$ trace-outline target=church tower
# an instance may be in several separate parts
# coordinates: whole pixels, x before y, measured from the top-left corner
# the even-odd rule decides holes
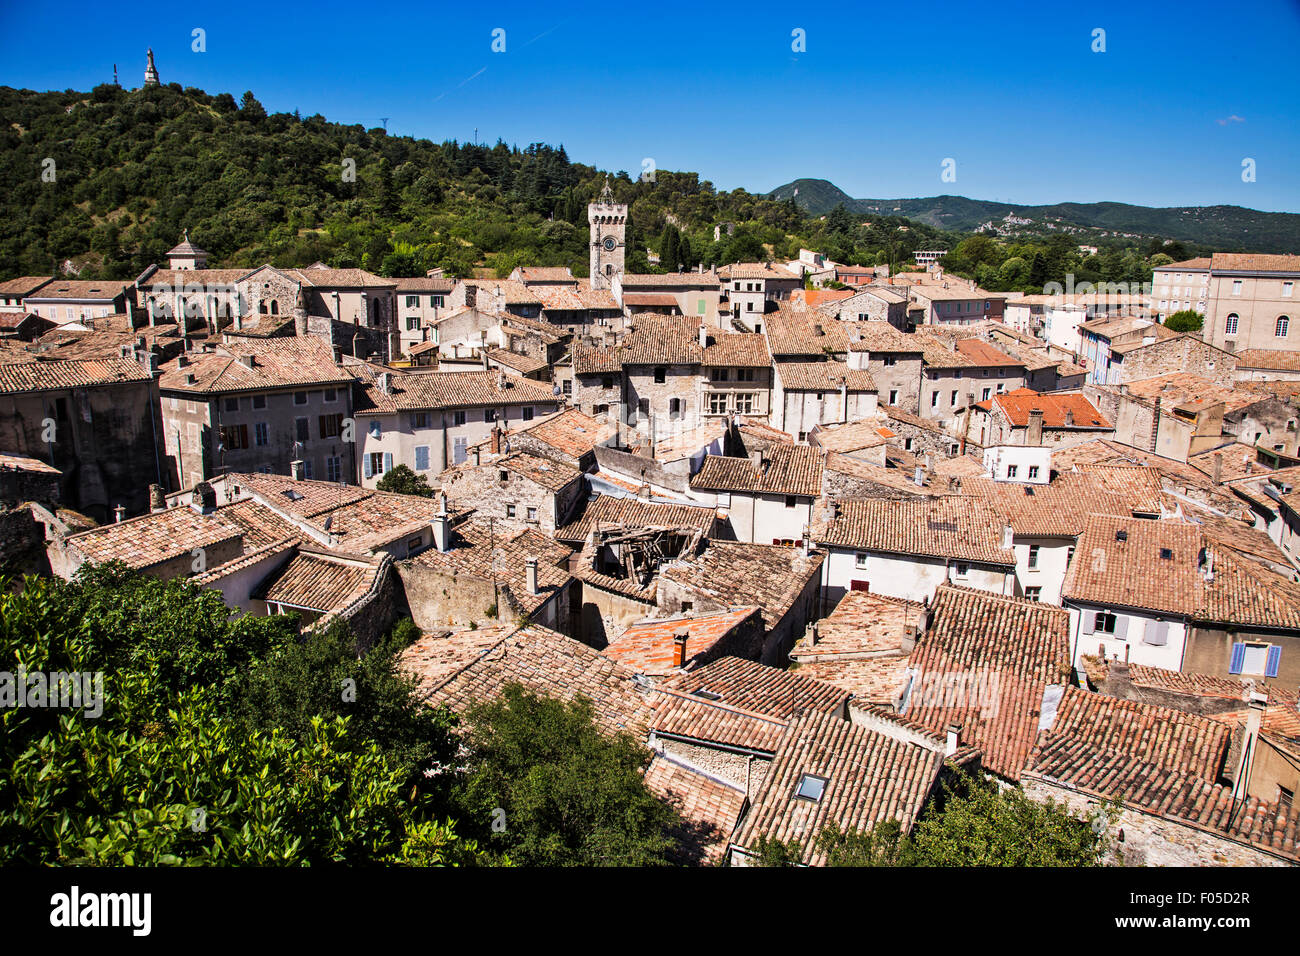
[[[158,86],[160,83],[158,73],[155,66],[153,52],[151,48],[148,49],[148,57],[144,80],[145,87],[154,86]]]
[[[598,200],[587,205],[590,230],[590,280],[593,289],[610,289],[615,276],[620,276],[624,273],[625,255],[625,237],[628,208],[626,204],[616,203],[607,176],[605,185]]]

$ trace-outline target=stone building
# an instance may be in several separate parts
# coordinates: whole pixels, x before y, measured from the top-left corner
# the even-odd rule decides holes
[[[439,476],[442,490],[457,509],[472,509],[480,516],[493,516],[502,520],[503,526],[536,527],[549,534],[570,521],[587,495],[587,489],[582,472],[572,465],[524,451],[513,451],[499,456],[472,455],[470,460],[445,471]],[[507,440],[497,438],[498,447]]]

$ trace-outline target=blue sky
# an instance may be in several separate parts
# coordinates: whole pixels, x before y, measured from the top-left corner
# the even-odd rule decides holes
[[[1264,0],[1233,5],[1204,2],[1063,4],[931,2],[904,14],[900,5],[822,4],[804,11],[789,3],[655,4],[437,3],[199,3],[178,14],[176,4],[67,1],[56,8],[30,3],[0,8],[0,84],[37,89],[87,89],[110,78],[115,61],[127,87],[141,85],[145,48],[152,45],[162,79],[215,92],[252,90],[269,110],[322,114],[332,120],[376,126],[387,116],[389,132],[442,139],[530,142],[563,143],[573,160],[637,173],[648,156],[658,168],[693,170],[719,187],[765,191],[797,177],[827,178],[855,197],[898,198],[950,193],[1022,203],[1113,200],[1154,206],[1231,204],[1300,213],[1300,0]],[[1243,183],[1240,164],[1248,156],[1256,161],[1256,182]],[[956,182],[941,182],[941,163],[956,160]],[[206,52],[191,51],[194,28],[206,30]],[[492,30],[505,29],[505,53],[492,53]],[[792,52],[794,29],[805,30],[806,52]],[[1105,29],[1105,53],[1091,51],[1096,28]]]

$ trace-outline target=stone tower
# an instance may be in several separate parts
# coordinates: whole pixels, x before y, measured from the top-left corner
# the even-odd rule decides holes
[[[610,289],[614,276],[620,276],[624,273],[625,253],[625,237],[628,208],[626,204],[616,203],[607,176],[605,185],[599,198],[587,206],[590,230],[590,278],[593,289]]]
[[[160,83],[158,73],[155,66],[153,52],[150,47],[147,54],[148,58],[144,81],[144,86],[158,86]]]

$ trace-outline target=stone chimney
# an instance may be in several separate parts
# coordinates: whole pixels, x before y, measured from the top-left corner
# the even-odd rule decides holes
[[[305,479],[305,462],[300,459],[290,461],[290,474],[293,481],[301,481]]]
[[[1067,408],[1064,414],[1065,426],[1074,426],[1074,415],[1072,409]]]
[[[502,452],[502,436],[503,430],[498,426],[494,425],[491,431],[490,444],[490,450],[492,455],[500,455]]]
[[[961,734],[962,726],[956,723],[947,725],[946,732],[945,752],[944,753],[945,757],[949,757],[955,754],[961,745]]]
[[[528,557],[525,562],[526,572],[526,584],[529,595],[539,595],[538,572],[538,559],[535,557]]]
[[[1212,476],[1213,482],[1216,486],[1221,483],[1222,465],[1222,452],[1215,452],[1212,459]]]
[[[445,506],[445,496],[443,496],[442,505],[439,512],[431,519],[431,526],[434,546],[440,552],[446,552],[450,549],[451,535],[451,522]]]
[[[191,497],[191,508],[197,512],[204,515],[212,514],[216,509],[217,500],[215,491],[209,482],[203,480],[194,486]]]
[[[921,465],[917,465],[914,474],[914,484],[919,487],[924,487],[924,471]]]
[[[1237,799],[1245,794],[1249,784],[1247,769],[1252,763],[1251,758],[1258,739],[1267,702],[1266,696],[1257,692],[1250,692],[1249,703],[1246,719],[1238,768],[1233,783],[1233,798]]]
[[[687,644],[689,636],[689,629],[685,627],[676,630],[673,640],[674,641],[673,668],[681,668],[685,666],[687,658]]]
[[[149,496],[151,513],[158,513],[167,509],[166,498],[162,486],[156,483],[149,484]]]
[[[1026,446],[1042,446],[1042,441],[1044,414],[1043,409],[1034,408],[1029,411],[1026,441]]]
[[[1009,523],[1004,525],[1002,533],[1002,549],[1009,549],[1013,547],[1014,537],[1014,529]]]

